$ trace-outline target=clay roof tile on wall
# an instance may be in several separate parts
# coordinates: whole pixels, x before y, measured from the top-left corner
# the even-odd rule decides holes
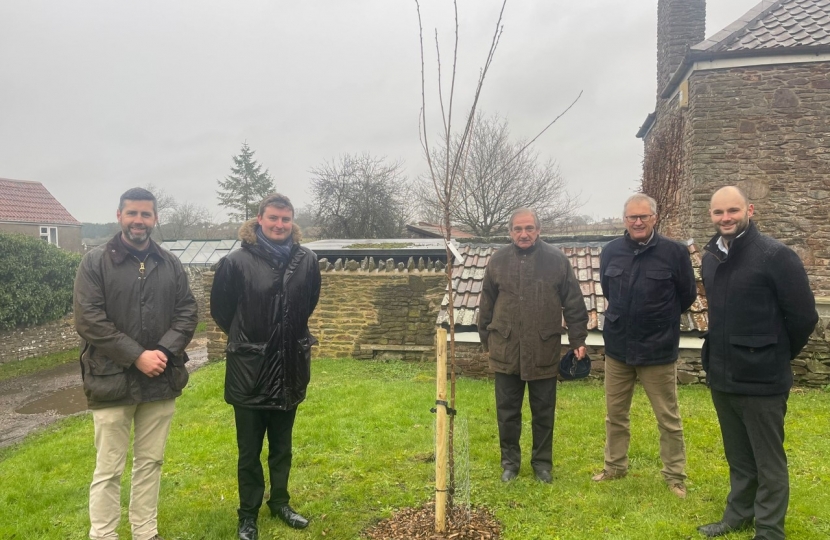
[[[479,264],[488,262],[492,253],[501,246],[495,245],[479,246],[467,244],[459,247],[459,251],[464,259],[463,263],[455,262],[453,285],[454,291],[454,318],[457,326],[474,326],[478,319],[478,309],[485,268]],[[605,302],[600,284],[599,261],[602,246],[592,242],[583,244],[572,242],[568,244],[556,245],[570,260],[581,290],[586,307],[589,312],[589,330],[601,330],[604,320]],[[708,329],[707,305],[700,275],[701,255],[694,244],[688,246],[689,254],[698,284],[698,296],[691,308],[682,316],[681,330],[685,332],[692,331],[702,332]],[[445,293],[438,318],[438,324],[448,324],[448,297]]]

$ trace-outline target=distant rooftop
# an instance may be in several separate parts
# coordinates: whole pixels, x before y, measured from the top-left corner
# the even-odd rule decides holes
[[[183,265],[190,266],[204,266],[209,267],[216,263],[223,257],[229,253],[239,248],[241,243],[239,240],[175,240],[161,242],[161,247],[167,249],[179,258]]]
[[[443,226],[422,221],[421,221],[416,224],[410,224],[406,225],[406,228],[409,233],[422,237],[431,238],[444,238],[445,236]],[[473,238],[475,235],[457,228],[458,227],[451,227],[451,238]]]
[[[0,178],[0,222],[66,225],[81,226],[80,222],[73,217],[66,209],[40,182],[5,179]]]

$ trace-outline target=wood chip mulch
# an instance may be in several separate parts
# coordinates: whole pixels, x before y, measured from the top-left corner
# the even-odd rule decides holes
[[[447,532],[439,534],[435,532],[435,502],[430,502],[419,508],[406,508],[399,511],[392,516],[363,531],[362,537],[369,540],[499,540],[501,526],[486,508],[470,508],[454,507],[447,517]]]

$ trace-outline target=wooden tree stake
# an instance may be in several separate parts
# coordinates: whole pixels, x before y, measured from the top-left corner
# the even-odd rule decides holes
[[[447,406],[439,403],[447,403],[447,333],[445,329],[438,328],[436,338],[437,365],[436,390],[436,419],[436,448],[435,453],[436,479],[435,527],[437,532],[441,533],[446,531],[447,482],[448,448],[447,423]]]

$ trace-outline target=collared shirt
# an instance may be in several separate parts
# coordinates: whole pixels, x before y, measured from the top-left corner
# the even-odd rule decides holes
[[[729,249],[728,245],[725,242],[722,236],[719,236],[716,244],[719,249],[726,255],[728,255]],[[740,233],[736,238],[740,238],[742,236],[746,233],[746,229]]]
[[[648,240],[644,242],[639,242],[639,245],[643,246],[647,245],[651,242],[654,237],[655,233],[654,228]]]

